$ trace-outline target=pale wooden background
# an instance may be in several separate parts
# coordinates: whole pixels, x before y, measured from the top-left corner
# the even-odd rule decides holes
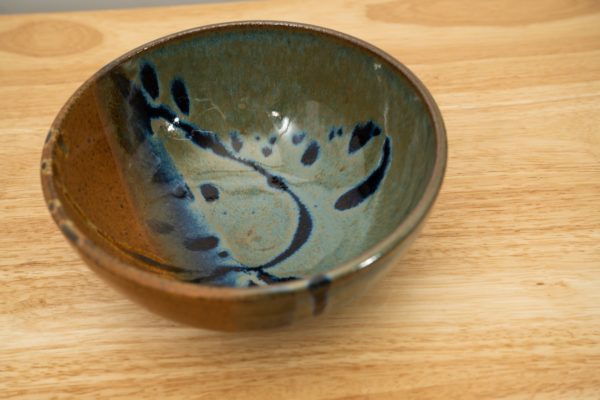
[[[0,0],[0,13],[8,13],[12,14],[17,13],[46,12],[107,9],[162,6],[166,4],[175,5],[205,3],[214,3],[230,1],[236,0],[101,0],[103,1],[95,0]]]
[[[600,399],[600,2],[592,0],[414,1],[303,0],[211,5],[157,9],[0,17],[0,397],[53,397],[257,399],[578,399]],[[112,291],[85,267],[54,226],[44,205],[37,176],[42,141],[54,115],[78,85],[101,66],[132,47],[171,32],[208,23],[257,18],[294,20],[324,25],[368,40],[402,60],[425,82],[440,105],[448,128],[450,155],[445,186],[424,232],[397,267],[371,292],[341,312],[284,330],[237,335],[194,330],[155,317]]]

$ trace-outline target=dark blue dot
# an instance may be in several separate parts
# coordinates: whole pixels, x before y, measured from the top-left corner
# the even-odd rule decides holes
[[[269,142],[271,145],[275,144],[275,143],[277,139],[277,137],[276,136],[272,136],[269,138]]]
[[[333,139],[335,135],[335,131],[333,128],[329,133],[328,137],[329,141],[333,140]]]
[[[267,146],[263,147],[261,151],[262,151],[263,156],[266,157],[270,156],[272,153],[272,149],[269,147],[265,147]]]
[[[208,183],[200,185],[200,189],[201,193],[204,198],[207,202],[212,202],[218,200],[220,195],[219,192],[218,188],[212,184]]]
[[[256,135],[255,138],[256,141],[260,141],[260,136],[258,135]]]
[[[295,145],[297,145],[301,143],[304,139],[306,135],[306,133],[302,132],[301,133],[297,133],[292,136],[292,143]]]
[[[218,256],[222,258],[228,257],[229,255],[230,254],[226,251],[222,251],[218,253]]]
[[[305,166],[309,166],[313,164],[316,160],[318,156],[319,152],[319,146],[317,142],[316,141],[312,141],[307,148],[302,156],[301,161]]]

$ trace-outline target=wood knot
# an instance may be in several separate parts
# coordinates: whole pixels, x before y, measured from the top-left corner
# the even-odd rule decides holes
[[[60,56],[78,53],[94,47],[101,43],[102,39],[101,33],[95,29],[80,23],[63,20],[50,20],[46,21],[34,21],[25,23],[7,31],[0,33],[0,50],[28,56],[39,57],[45,57]]]

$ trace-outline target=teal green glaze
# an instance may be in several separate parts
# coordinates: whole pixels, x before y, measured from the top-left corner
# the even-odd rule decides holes
[[[136,255],[167,270],[180,280],[223,286],[244,287],[325,275],[334,267],[360,255],[392,233],[421,198],[432,173],[436,154],[436,142],[431,115],[414,85],[388,61],[358,45],[324,33],[286,26],[231,26],[220,30],[198,32],[165,42],[135,55],[98,79],[97,96],[111,147],[129,190],[130,198],[156,250],[156,254]]]

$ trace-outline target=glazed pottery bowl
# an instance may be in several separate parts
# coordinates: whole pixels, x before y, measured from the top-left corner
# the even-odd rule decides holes
[[[446,138],[441,116],[429,93],[408,69],[387,54],[355,38],[318,27],[282,22],[237,22],[194,29],[163,38],[136,49],[109,64],[82,85],[61,110],[49,132],[42,156],[42,183],[48,206],[60,229],[90,267],[119,290],[156,313],[195,326],[224,330],[243,330],[280,326],[310,315],[316,315],[354,297],[386,270],[419,230],[439,190],[446,164]]]

